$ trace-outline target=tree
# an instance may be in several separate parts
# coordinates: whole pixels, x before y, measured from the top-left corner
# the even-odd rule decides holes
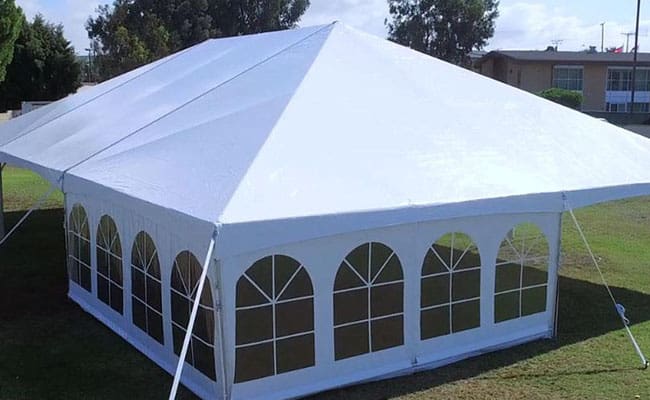
[[[15,43],[12,63],[8,66],[6,79],[0,86],[0,110],[15,109],[20,108],[21,101],[55,101],[73,92],[80,86],[81,68],[76,58],[74,49],[64,37],[62,25],[49,24],[41,15],[37,15],[31,23],[25,22]]]
[[[474,49],[479,50],[483,48],[494,34],[495,20],[498,16],[498,0],[388,0],[390,13],[392,20],[386,21],[389,31],[389,39],[400,44],[405,45],[419,51],[459,65],[469,65],[469,53]]]
[[[115,0],[112,6],[104,5],[99,7],[97,17],[88,19],[86,27],[97,56],[95,61],[98,65],[101,79],[107,79],[213,37],[220,37],[290,28],[294,26],[309,6],[309,0],[276,0],[272,1],[254,0]]]
[[[210,0],[209,13],[213,19],[215,28],[219,36],[233,36],[293,28],[310,6],[310,0],[276,0],[272,1],[256,0]]]
[[[24,18],[22,11],[19,7],[16,7],[14,0],[0,0],[0,84],[4,81],[6,73],[6,69],[13,59],[14,47],[15,42],[20,33]]]
[[[579,110],[583,102],[583,95],[578,92],[564,89],[556,88],[551,88],[540,92],[538,95],[546,99],[571,108]]]

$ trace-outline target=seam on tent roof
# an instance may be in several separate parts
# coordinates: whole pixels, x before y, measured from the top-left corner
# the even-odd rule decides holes
[[[21,134],[5,143],[0,143],[0,148],[10,144],[32,132],[61,118],[68,114],[81,108],[103,96],[108,94],[122,87],[136,79],[141,77],[146,74],[155,70],[177,58],[177,57],[190,51],[193,48],[188,48],[171,55],[163,59],[161,59],[159,64],[138,74],[116,86],[91,98],[86,101],[43,123],[22,133]],[[208,41],[202,42],[207,43]]]
[[[271,55],[258,62],[229,78],[221,82],[204,92],[148,123],[123,137],[99,150],[62,171],[63,175],[107,150],[140,132],[145,129],[182,109],[216,90],[222,86],[242,76],[292,48],[300,44],[314,36],[333,26],[336,23],[331,23],[315,31]]]
[[[220,211],[213,221],[221,226],[220,218],[223,216],[224,211],[228,208],[236,192],[247,175],[265,144],[267,142],[279,123],[286,111],[289,107],[293,99],[307,77],[323,49],[325,45],[324,43],[319,49],[310,65],[309,66],[301,80],[296,87],[296,91],[293,92],[274,124],[269,130],[269,133],[266,138],[260,146],[248,165],[242,173],[238,183],[229,194],[229,197],[226,203]],[[338,20],[336,20],[314,33],[315,34],[322,30],[335,25],[340,24]]]

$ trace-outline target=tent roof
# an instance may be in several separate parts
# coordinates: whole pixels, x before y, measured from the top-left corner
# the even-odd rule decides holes
[[[362,229],[411,219],[531,211],[562,211],[565,197],[575,206],[650,192],[650,140],[482,76],[337,23],[331,25],[209,41],[13,120],[0,127],[0,160],[33,168],[54,182],[65,172],[64,191],[72,193],[92,193],[95,186],[209,222],[242,226],[269,221],[329,220],[346,226],[330,230]],[[340,215],[359,215],[359,219],[340,219]]]

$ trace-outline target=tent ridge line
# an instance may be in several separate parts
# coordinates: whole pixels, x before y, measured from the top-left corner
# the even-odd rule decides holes
[[[216,219],[217,222],[222,216],[224,212],[228,207],[237,191],[247,176],[250,170],[257,159],[260,153],[271,136],[275,132],[277,127],[290,106],[292,102],[317,60],[325,44],[319,48],[319,49],[314,58],[306,69],[304,75],[287,101],[275,122],[269,130],[263,143],[259,147],[257,151],[250,161],[250,162],[241,175],[241,178],[232,190],[226,203],[223,207]],[[313,33],[303,39],[303,41],[316,34],[339,23],[338,19],[324,26],[316,32]],[[291,46],[299,44],[297,43]]]
[[[153,71],[172,61],[181,55],[192,50],[192,48],[188,48],[169,56],[166,60],[162,60],[159,64],[145,71],[140,73],[118,85],[89,99],[81,104],[70,109],[52,119],[22,133],[5,143],[0,144],[0,148],[10,144],[31,133],[75,111],[114,91],[126,85],[134,80],[143,76],[148,73]]]
[[[157,118],[132,132],[112,143],[99,150],[64,170],[63,173],[64,174],[92,159],[127,139],[134,136],[149,127],[164,119],[218,89],[224,85],[242,76],[296,46],[327,29],[334,24],[329,24],[311,33],[297,41],[287,46],[249,67],[202,93]]]

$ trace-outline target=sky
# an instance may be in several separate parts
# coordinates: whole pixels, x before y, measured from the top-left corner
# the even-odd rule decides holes
[[[626,45],[626,38],[620,33],[633,31],[636,8],[636,0],[597,1],[591,0],[500,0],[500,15],[496,23],[496,31],[485,50],[504,49],[534,49],[543,50],[555,40],[560,40],[559,50],[581,50],[591,46],[601,47],[601,23],[605,22],[605,47]],[[304,26],[327,23],[337,20],[365,31],[381,36],[387,36],[384,21],[388,16],[387,0],[311,0],[311,6],[299,24]],[[39,12],[49,21],[63,24],[66,36],[80,54],[88,45],[88,40],[84,27],[85,22],[99,5],[108,2],[95,0],[16,0],[30,19]],[[640,50],[650,52],[650,2],[646,1],[642,4],[641,19],[641,28],[639,36]],[[630,37],[630,49],[634,38]]]

